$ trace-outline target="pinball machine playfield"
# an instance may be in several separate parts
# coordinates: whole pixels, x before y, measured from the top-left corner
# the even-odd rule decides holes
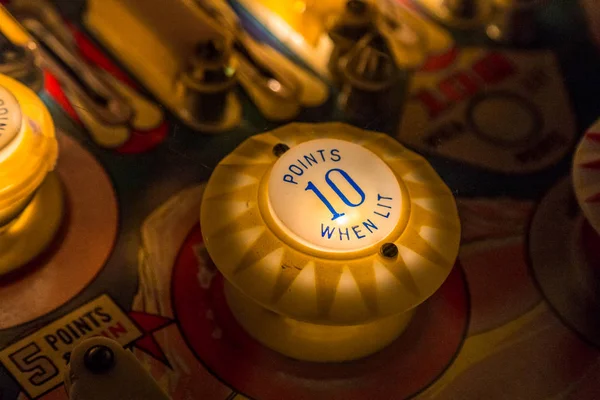
[[[600,143],[600,58],[598,8],[592,1],[530,0],[285,0],[3,0],[0,9],[0,164],[10,158],[12,134],[1,119],[20,107],[17,137],[29,126],[35,139],[52,130],[58,145],[24,155],[48,161],[45,182],[4,220],[3,202],[21,177],[0,170],[0,399],[69,399],[62,382],[72,348],[83,339],[102,334],[131,350],[171,399],[269,400],[290,399],[600,399]],[[233,286],[271,311],[321,326],[372,323],[369,312],[382,316],[406,300],[407,319],[389,341],[366,330],[359,343],[344,344],[357,357],[335,354],[346,333],[330,337],[331,355],[320,346],[311,360],[296,356],[283,328],[274,328],[264,340],[251,321],[243,319],[255,309],[235,307]],[[416,236],[381,250],[380,256],[402,260],[402,268],[375,261],[372,268],[354,267],[358,254],[397,232],[404,223]],[[388,173],[402,178],[397,190],[379,184]],[[384,302],[382,281],[402,294]],[[348,210],[361,211],[357,225],[333,225],[353,216]],[[270,242],[270,231],[291,238],[279,247]],[[314,236],[303,229],[317,217],[321,228]],[[263,225],[253,223],[255,215],[276,214]],[[410,203],[411,217],[393,213]],[[266,181],[282,169],[280,183]],[[440,236],[432,232],[439,228],[457,235]],[[326,268],[315,259],[334,259]],[[395,162],[404,156],[409,168]]]

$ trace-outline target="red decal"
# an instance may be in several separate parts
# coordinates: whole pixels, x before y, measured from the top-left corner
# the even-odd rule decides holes
[[[472,68],[481,78],[486,83],[491,84],[498,83],[504,80],[508,77],[516,73],[516,68],[512,62],[508,58],[501,54],[496,52],[492,52],[474,64]]]
[[[132,311],[127,314],[137,324],[141,327],[144,332],[153,332],[158,330],[172,323],[171,319],[160,316],[136,311]]]
[[[487,85],[500,83],[510,76],[516,73],[516,67],[504,55],[494,52],[486,55],[482,58],[474,63],[470,69],[463,69],[452,72],[437,83],[436,88],[422,89],[413,96],[427,109],[430,118],[434,118],[458,104],[472,97],[480,91],[485,90]]]
[[[48,93],[67,113],[71,118],[77,122],[80,122],[79,118],[72,105],[65,94],[61,86],[56,77],[49,72],[48,71],[44,71],[45,88]]]
[[[600,169],[600,159],[598,160],[596,160],[580,164],[581,167],[591,169]]]
[[[595,142],[600,142],[600,133],[592,132],[590,132],[586,134],[586,139],[588,139]]]
[[[448,77],[441,81],[438,85],[441,92],[452,102],[456,103],[466,99],[476,94],[479,86],[475,80],[464,71],[459,71],[459,72]]]
[[[143,351],[164,364],[170,367],[170,364],[164,352],[154,337],[149,335],[143,337],[135,342],[135,347],[138,349]]]
[[[67,24],[71,30],[77,44],[81,56],[86,59],[89,63],[98,67],[110,73],[121,81],[135,88],[135,85],[131,79],[113,62],[105,55],[80,31],[72,24]]]
[[[426,72],[434,72],[443,70],[447,68],[454,63],[459,54],[458,48],[454,47],[446,52],[438,55],[434,55],[428,58],[421,68],[421,71]]]
[[[171,319],[156,315],[136,311],[132,311],[127,314],[140,328],[144,334],[141,338],[135,341],[134,347],[148,354],[170,367],[168,360],[164,352],[154,337],[153,333],[173,323]]]
[[[116,325],[108,327],[108,329],[110,333],[113,338],[118,338],[122,335],[120,334],[125,334],[129,331],[123,326],[121,322],[120,322]]]
[[[165,120],[159,127],[149,131],[140,132],[138,131],[132,131],[129,140],[116,150],[122,154],[135,154],[145,152],[150,150],[162,143],[168,135],[169,127],[168,123]]]

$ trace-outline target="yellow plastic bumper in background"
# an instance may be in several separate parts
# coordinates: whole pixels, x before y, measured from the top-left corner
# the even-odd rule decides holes
[[[63,214],[63,198],[61,186],[57,177],[51,173],[56,163],[58,155],[58,148],[53,121],[46,107],[33,91],[11,78],[0,75],[0,112],[5,114],[3,130],[8,140],[4,141],[0,149],[0,275],[13,271],[30,261],[45,249],[52,240],[58,230]]]

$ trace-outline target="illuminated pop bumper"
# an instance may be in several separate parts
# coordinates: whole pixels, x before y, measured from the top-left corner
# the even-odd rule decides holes
[[[44,250],[54,237],[61,223],[63,212],[63,196],[59,180],[52,172],[58,156],[58,149],[53,122],[46,107],[33,91],[13,79],[0,74],[0,275],[13,271],[27,263]]]
[[[365,131],[339,123],[321,124],[294,124],[249,138],[217,166],[206,188],[201,213],[202,232],[209,254],[226,279],[225,292],[231,311],[249,334],[266,346],[292,358],[321,362],[345,361],[364,357],[387,346],[405,330],[417,306],[428,298],[441,286],[453,267],[459,249],[460,225],[453,195],[425,159],[405,148],[387,135]]]

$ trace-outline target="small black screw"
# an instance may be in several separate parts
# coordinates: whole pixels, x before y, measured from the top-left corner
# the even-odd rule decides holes
[[[398,253],[398,249],[396,245],[392,243],[386,243],[381,246],[380,251],[381,255],[387,258],[393,258],[397,257]]]
[[[84,356],[84,364],[88,370],[94,373],[99,374],[104,373],[108,371],[114,366],[115,362],[114,353],[109,347],[101,345],[96,345],[87,350]]]
[[[283,143],[277,143],[273,148],[273,153],[276,157],[280,157],[286,152],[290,149],[289,146]]]
[[[364,1],[360,0],[350,0],[346,3],[346,7],[347,11],[355,15],[361,15],[365,13],[367,9],[367,5]]]

